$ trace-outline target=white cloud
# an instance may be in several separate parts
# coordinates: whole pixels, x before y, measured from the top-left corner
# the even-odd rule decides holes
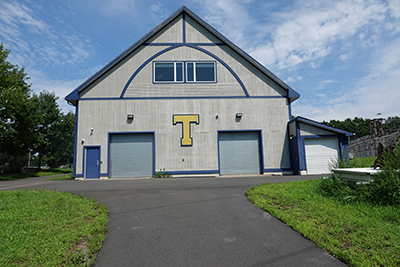
[[[75,32],[61,33],[55,29],[40,18],[40,7],[36,6],[35,10],[23,4],[12,1],[0,2],[0,20],[2,23],[0,29],[0,37],[5,39],[5,46],[11,50],[10,58],[14,59],[16,64],[33,68],[38,65],[58,65],[73,64],[81,62],[89,57],[92,46],[90,41],[83,36],[78,36]],[[29,39],[29,42],[25,41]]]
[[[224,0],[206,0],[201,2],[196,2],[196,4],[200,5],[205,15],[201,17],[208,23],[220,31],[225,36],[235,43],[242,47],[245,47],[247,43],[252,40],[247,39],[249,31],[254,32],[253,26],[258,25],[252,16],[248,12],[245,5],[249,4],[252,1]]]
[[[381,48],[371,55],[371,62],[368,66],[370,72],[364,77],[354,86],[347,85],[346,90],[338,94],[327,96],[323,101],[315,99],[310,103],[305,104],[300,100],[294,103],[294,108],[295,114],[311,117],[317,121],[336,119],[341,120],[354,117],[373,118],[380,112],[384,117],[395,116],[399,116],[400,82],[400,38],[393,41],[386,46]]]
[[[400,18],[400,0],[388,0],[388,4],[390,11],[391,15],[396,18]]]
[[[160,20],[165,18],[169,15],[164,6],[158,1],[153,4],[150,5],[150,11],[152,16],[154,20],[159,22]]]
[[[374,23],[379,26],[385,19],[385,15],[387,8],[385,4],[376,1],[372,1],[342,0],[344,1],[326,1],[322,2],[316,1],[307,2],[307,5],[294,7],[292,11],[279,14],[285,21],[278,25],[271,35],[271,41],[255,47],[251,49],[251,54],[262,61],[274,66],[274,69],[281,69],[295,66],[304,62],[310,62],[316,59],[325,57],[332,52],[332,47],[336,42],[352,36],[358,32],[360,38],[364,37],[364,27]],[[364,44],[369,45],[374,44],[376,37],[372,36]]]
[[[347,54],[343,54],[339,56],[340,60],[345,61],[348,57],[348,55]]]

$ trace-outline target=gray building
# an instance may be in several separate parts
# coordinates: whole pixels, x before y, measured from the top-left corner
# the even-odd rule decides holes
[[[292,167],[295,158],[304,157],[298,143],[290,142],[288,123],[291,119],[291,103],[299,98],[299,94],[255,60],[188,9],[182,7],[64,98],[76,107],[76,124],[74,162],[74,176],[86,178],[107,178],[148,177],[161,170],[173,175],[212,175],[292,173],[301,173],[303,166]],[[344,153],[339,149],[347,144],[347,139],[339,139],[344,145],[338,143],[338,156]],[[322,126],[315,122],[314,127]]]

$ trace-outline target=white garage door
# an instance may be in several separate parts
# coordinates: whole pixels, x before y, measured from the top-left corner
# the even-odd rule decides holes
[[[110,178],[151,177],[153,174],[154,166],[153,139],[154,141],[153,134],[143,133],[136,134],[115,134],[111,135],[110,152]]]
[[[329,172],[329,165],[338,158],[339,146],[338,142],[338,138],[312,138],[308,139],[305,139],[305,148],[306,158],[307,174],[320,174]]]
[[[258,132],[221,132],[219,135],[219,145],[220,167],[220,175],[246,174],[260,174],[261,172],[260,133]]]

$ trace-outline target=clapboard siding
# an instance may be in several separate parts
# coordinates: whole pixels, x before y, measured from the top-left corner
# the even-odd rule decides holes
[[[124,97],[181,97],[193,97],[216,96],[245,96],[244,91],[238,83],[226,84],[221,84],[216,84],[135,84],[129,87]]]

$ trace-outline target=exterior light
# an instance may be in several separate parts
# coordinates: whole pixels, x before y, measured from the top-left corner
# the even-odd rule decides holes
[[[132,114],[128,114],[127,117],[128,120],[133,120],[134,119],[134,115]]]
[[[236,117],[239,118],[243,117],[242,116],[242,113],[236,113]]]

